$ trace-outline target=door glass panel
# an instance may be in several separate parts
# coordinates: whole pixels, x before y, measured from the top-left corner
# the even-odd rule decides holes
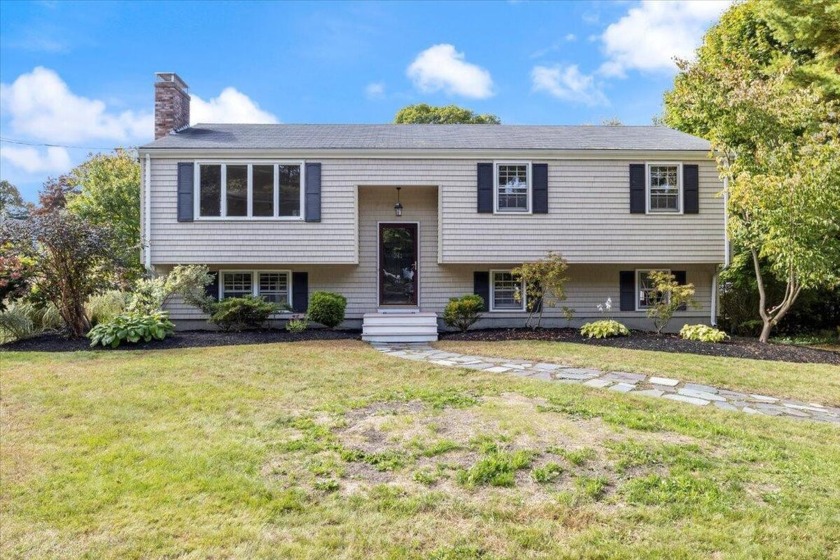
[[[380,305],[416,305],[417,268],[416,241],[417,230],[415,225],[403,226],[381,226],[381,235]]]

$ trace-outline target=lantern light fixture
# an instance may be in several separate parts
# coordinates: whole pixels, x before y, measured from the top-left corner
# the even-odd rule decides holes
[[[400,193],[401,187],[396,187],[397,195],[397,201],[394,207],[395,214],[398,218],[402,216],[403,207],[400,201]]]

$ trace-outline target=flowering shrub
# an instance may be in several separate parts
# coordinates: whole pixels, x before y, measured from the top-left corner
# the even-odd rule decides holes
[[[583,325],[580,331],[581,335],[591,338],[606,338],[618,336],[628,336],[630,333],[628,328],[622,324],[614,320],[600,320]]]

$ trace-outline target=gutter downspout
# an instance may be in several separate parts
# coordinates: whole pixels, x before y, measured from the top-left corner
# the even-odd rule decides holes
[[[717,315],[718,293],[718,274],[714,273],[712,276],[711,305],[710,306],[711,311],[710,314],[710,324],[713,326],[717,326],[716,315]]]
[[[729,197],[728,186],[728,177],[724,177],[724,191],[723,195],[724,201],[724,239],[725,243],[724,252],[724,267],[727,268],[731,265],[731,249],[728,231],[728,201]]]
[[[151,194],[151,183],[150,179],[151,173],[151,163],[150,156],[147,152],[145,159],[144,192],[145,197],[144,206],[144,219],[145,223],[144,230],[144,236],[146,241],[144,249],[144,255],[145,267],[147,271],[151,271]]]

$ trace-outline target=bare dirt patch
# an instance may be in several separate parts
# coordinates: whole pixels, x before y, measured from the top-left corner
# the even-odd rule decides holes
[[[419,400],[379,402],[332,417],[315,417],[307,430],[329,430],[329,442],[322,431],[319,448],[314,454],[299,456],[293,452],[275,458],[275,465],[285,463],[286,467],[267,469],[264,473],[282,474],[289,482],[302,483],[308,477],[315,488],[323,488],[327,479],[331,490],[347,495],[365,491],[382,484],[418,491],[433,490],[467,499],[491,499],[514,496],[529,503],[553,499],[561,492],[592,501],[601,500],[614,492],[627,477],[663,472],[664,467],[654,464],[622,469],[614,452],[617,444],[629,441],[638,446],[703,446],[703,452],[714,453],[692,438],[671,433],[629,432],[608,424],[597,418],[582,419],[551,411],[547,400],[506,392],[498,396],[481,397],[473,406],[437,408]],[[483,479],[477,469],[505,468],[497,463],[520,460],[507,477]],[[312,436],[289,434],[289,441],[300,442]]]

